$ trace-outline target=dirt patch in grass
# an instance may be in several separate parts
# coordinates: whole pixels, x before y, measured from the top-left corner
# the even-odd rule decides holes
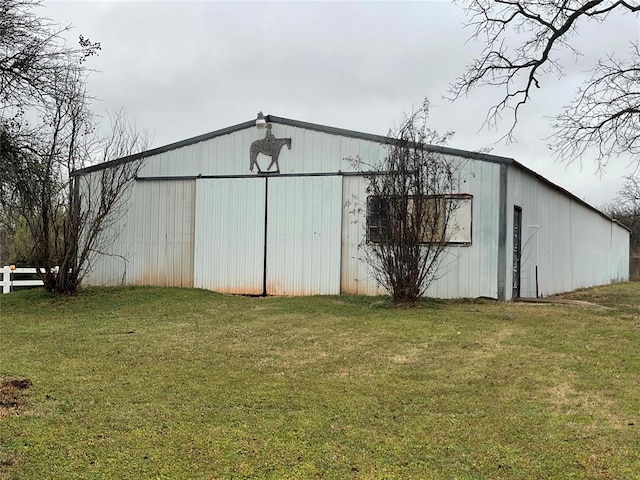
[[[0,418],[17,413],[24,404],[25,402],[22,392],[32,386],[32,381],[27,378],[18,379],[14,378],[4,378],[0,377]]]

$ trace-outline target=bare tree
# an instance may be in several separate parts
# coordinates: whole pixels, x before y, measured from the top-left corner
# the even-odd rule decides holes
[[[368,264],[373,278],[388,291],[396,303],[416,302],[438,276],[446,246],[451,233],[450,219],[457,206],[455,195],[458,183],[457,167],[451,163],[432,145],[444,145],[453,136],[452,132],[441,134],[427,128],[429,103],[425,101],[421,108],[404,118],[397,130],[389,133],[388,153],[380,164],[370,164],[359,158],[351,160],[367,182],[367,202],[358,209],[366,209],[367,233],[361,245],[364,261]]]
[[[122,111],[111,117],[111,133],[104,137],[98,135],[98,123],[89,108],[90,100],[85,88],[87,72],[83,62],[101,47],[80,36],[80,48],[67,48],[60,35],[64,30],[35,15],[32,10],[40,3],[30,0],[0,0],[0,220],[4,220],[3,231],[16,234],[20,229],[28,231],[28,241],[21,242],[24,257],[41,271],[46,290],[62,293],[75,293],[83,277],[91,266],[92,255],[116,234],[109,229],[122,213],[121,208],[140,167],[141,160],[126,162],[80,177],[73,174],[78,170],[94,164],[132,155],[145,148],[146,142],[126,120]]]
[[[63,28],[40,16],[36,15],[35,10],[42,2],[35,0],[0,0],[0,119],[20,117],[28,107],[47,111],[51,100],[59,96],[60,85],[58,80],[67,74],[70,69],[81,71],[84,60],[100,51],[100,45],[80,36],[79,48],[68,47],[62,38],[62,34],[68,31],[69,27]]]
[[[473,30],[472,38],[483,43],[485,47],[481,54],[450,87],[450,93],[455,100],[479,86],[501,87],[503,91],[501,98],[487,113],[486,123],[494,126],[504,110],[512,112],[513,121],[506,137],[512,139],[520,110],[531,98],[532,89],[541,87],[543,79],[550,75],[563,76],[563,67],[557,56],[559,51],[567,51],[577,56],[581,53],[571,42],[582,23],[589,21],[604,22],[613,11],[628,13],[640,12],[640,4],[635,1],[582,0],[554,1],[524,0],[471,0],[459,2],[465,5],[469,20],[468,24]],[[598,60],[591,71],[591,76],[583,84],[570,104],[556,117],[554,141],[550,145],[561,158],[570,161],[580,158],[594,147],[598,168],[604,167],[612,155],[631,154],[640,163],[640,54],[637,38],[630,38],[629,58],[622,59],[613,54]]]
[[[640,255],[640,178],[635,175],[626,175],[623,187],[617,194],[613,201],[604,207],[604,211],[610,216],[629,228],[631,230],[630,243],[631,255]]]
[[[78,177],[74,172],[83,167],[124,157],[140,152],[146,147],[146,139],[135,131],[121,112],[112,116],[110,133],[105,137],[98,137],[93,117],[86,109],[81,95],[70,104],[60,100],[51,114],[46,131],[41,131],[37,138],[32,138],[28,149],[21,150],[16,160],[8,166],[13,170],[9,175],[19,181],[4,184],[4,191],[0,198],[3,211],[15,222],[25,224],[30,235],[29,249],[25,255],[31,264],[41,269],[45,288],[58,293],[75,293],[84,276],[90,268],[93,255],[104,249],[115,238],[110,229],[123,213],[123,205],[143,160],[125,162]]]

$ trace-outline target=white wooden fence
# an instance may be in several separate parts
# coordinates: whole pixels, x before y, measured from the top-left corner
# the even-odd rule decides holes
[[[19,280],[12,278],[12,276],[30,274],[36,274],[37,272],[36,268],[16,268],[13,266],[3,266],[0,270],[2,277],[0,284],[2,287],[2,294],[9,293],[12,289],[12,287],[33,286],[42,286],[43,284],[42,280],[38,279],[33,280]],[[54,270],[57,271],[58,267],[54,267]]]

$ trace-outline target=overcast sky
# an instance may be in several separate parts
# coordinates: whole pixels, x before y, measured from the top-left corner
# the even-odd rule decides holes
[[[253,119],[258,111],[282,117],[382,135],[399,122],[403,112],[408,112],[426,97],[431,101],[432,129],[456,132],[450,147],[472,150],[491,147],[492,153],[513,158],[597,207],[610,200],[622,184],[621,175],[630,170],[629,159],[612,160],[603,176],[595,175],[596,165],[588,159],[568,165],[556,162],[547,147],[551,118],[566,103],[597,58],[612,51],[622,55],[640,34],[637,15],[611,16],[604,24],[584,24],[574,42],[584,55],[576,60],[569,56],[565,78],[546,78],[530,103],[521,112],[516,132],[517,143],[498,142],[509,126],[508,118],[493,132],[481,127],[488,108],[499,92],[485,89],[452,104],[444,99],[448,86],[481,49],[481,45],[467,41],[472,31],[464,28],[464,9],[445,0],[407,3],[355,2],[351,3],[303,2],[131,2],[112,1],[94,2],[47,1],[39,12],[57,23],[74,27],[68,41],[75,44],[79,34],[101,43],[102,52],[87,63],[95,72],[90,76],[89,92],[98,99],[95,111],[114,111],[124,106],[139,130],[146,130],[156,147]]]

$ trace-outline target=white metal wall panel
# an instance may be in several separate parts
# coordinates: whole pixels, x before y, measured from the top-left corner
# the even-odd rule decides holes
[[[437,279],[427,291],[426,295],[441,298],[472,297],[486,297],[497,298],[498,244],[499,216],[499,180],[500,164],[468,160],[463,162],[460,172],[459,193],[467,193],[472,195],[472,243],[468,246],[450,246],[446,250]]]
[[[343,181],[342,246],[341,259],[341,293],[360,295],[382,295],[387,293],[374,279],[365,260],[366,236],[366,179],[360,176],[344,176]]]
[[[194,226],[195,180],[181,180],[179,181],[141,181],[133,183],[131,193],[121,211],[123,215],[112,230],[104,234],[114,239],[105,244],[105,251],[109,254],[98,254],[94,256],[93,269],[84,282],[89,285],[107,285],[128,284],[193,287],[193,248]]]
[[[265,178],[223,178],[221,179],[197,179],[196,196],[196,218],[194,260],[194,287],[209,289],[221,292],[241,294],[263,294],[264,250]]]
[[[249,149],[252,141],[264,138],[265,130],[252,127],[147,157],[139,175],[143,177],[237,175],[251,175]],[[346,159],[360,157],[370,163],[376,164],[386,153],[386,148],[379,143],[296,127],[274,123],[272,133],[279,138],[292,138],[292,147],[290,151],[285,145],[280,152],[279,161],[281,173],[334,173],[340,171],[346,172],[353,171],[355,167]],[[257,160],[261,168],[266,170],[270,158],[260,155]]]
[[[438,273],[438,278],[427,291],[427,295],[441,298],[472,297],[485,296],[497,299],[499,184],[499,164],[469,160],[461,163],[458,192],[473,195],[471,206],[471,246],[448,246],[442,258],[441,267]],[[366,227],[366,180],[361,177],[344,177],[342,260],[341,283],[343,293],[374,295],[386,293],[375,282],[364,259]],[[466,209],[461,214],[468,213]],[[453,163],[457,160],[450,158]]]
[[[511,289],[513,257],[513,209],[515,205],[522,207],[521,297],[536,297],[536,266],[537,274],[538,294],[545,296],[566,291],[624,280],[628,278],[628,231],[577,200],[539,179],[534,175],[514,165],[508,168],[507,221],[507,252],[508,280],[507,299],[513,295]]]
[[[267,252],[267,293],[273,295],[340,294],[340,265],[342,198],[342,177],[324,176],[320,177],[268,177]]]
[[[620,225],[612,222],[611,227],[612,260],[610,281],[613,282],[611,283],[629,280],[630,244],[630,233]]]

